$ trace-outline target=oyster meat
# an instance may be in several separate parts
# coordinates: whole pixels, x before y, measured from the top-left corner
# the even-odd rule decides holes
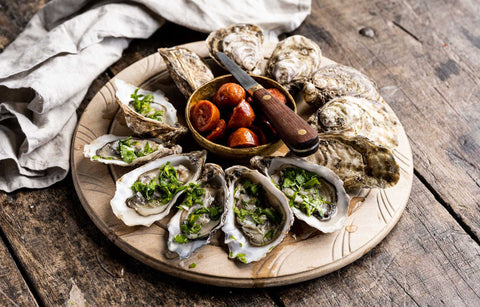
[[[116,183],[116,191],[114,196],[110,203],[114,214],[128,226],[140,225],[149,226],[156,221],[160,220],[169,214],[171,208],[182,193],[188,188],[188,184],[197,180],[201,173],[206,157],[206,151],[197,151],[186,154],[174,155],[158,159],[133,170],[119,178]]]
[[[309,104],[318,107],[324,104],[335,97],[346,96],[354,96],[363,98],[378,102],[383,102],[383,98],[381,97],[375,82],[354,68],[338,64],[333,64],[321,68],[314,73],[311,81],[304,84],[303,92],[305,101]]]
[[[319,135],[319,150],[314,154],[305,158],[307,161],[327,167],[336,173],[344,183],[346,190],[352,190],[363,187],[374,188],[387,188],[395,185],[400,178],[399,167],[391,151],[387,148],[375,144],[365,137],[359,136],[350,136],[340,133],[324,133]]]
[[[182,152],[181,146],[165,143],[158,139],[141,139],[136,137],[126,136],[117,136],[109,134],[98,137],[91,143],[84,146],[84,156],[92,161],[100,162],[106,164],[112,164],[122,166],[128,166],[140,164],[162,157],[175,154],[178,154]]]
[[[188,129],[179,123],[178,120],[175,107],[172,105],[161,91],[157,91],[153,92],[141,89],[133,85],[127,83],[119,79],[115,79],[115,85],[117,88],[116,95],[117,101],[124,113],[127,125],[135,134],[142,135],[149,135],[165,141],[174,141],[186,133]]]
[[[368,138],[376,144],[392,149],[398,146],[398,131],[399,121],[393,113],[387,109],[386,104],[374,102],[366,99],[349,96],[341,96],[333,99],[329,101],[309,118],[308,121],[319,133],[328,132],[342,132],[349,136],[361,135]]]
[[[170,48],[162,48],[157,50],[159,52],[166,64],[170,75],[178,88],[182,93],[187,98],[197,89],[205,83],[213,79],[214,77],[210,69],[203,59],[196,53],[186,48],[180,47],[174,47]]]
[[[325,233],[335,232],[344,226],[347,218],[350,199],[344,188],[343,183],[337,175],[332,171],[325,167],[310,163],[301,159],[277,157],[264,157],[256,156],[251,159],[251,164],[265,173],[282,192],[287,196],[291,208],[296,218],[300,219],[309,225]]]
[[[244,263],[248,263],[262,259],[285,238],[293,222],[293,215],[285,195],[275,187],[269,179],[255,170],[242,166],[232,166],[225,171],[229,194],[226,208],[224,225],[222,229],[225,234],[225,242],[228,246],[230,251],[229,258],[235,258]]]
[[[219,165],[206,163],[201,176],[197,183],[191,183],[184,194],[184,198],[182,202],[179,206],[179,211],[173,216],[168,225],[169,237],[167,242],[169,250],[177,253],[181,259],[187,258],[197,249],[209,243],[213,233],[222,226],[222,218],[228,192],[227,189],[223,170]]]
[[[285,39],[278,43],[266,65],[266,74],[288,89],[289,89],[293,86],[303,86],[304,83],[310,80],[314,72],[319,68],[321,60],[321,51],[318,45],[311,40],[300,35],[295,35]]]
[[[239,24],[216,30],[209,35],[206,41],[210,55],[221,67],[225,68],[222,62],[217,57],[216,53],[220,51],[224,53],[246,71],[253,74],[261,74],[260,65],[263,59],[263,49],[262,49],[264,38],[261,28],[253,24]]]

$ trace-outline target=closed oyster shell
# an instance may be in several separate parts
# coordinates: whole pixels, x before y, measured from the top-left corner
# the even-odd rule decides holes
[[[180,47],[174,47],[170,48],[162,48],[158,49],[159,54],[161,55],[167,66],[170,75],[178,88],[182,93],[187,98],[197,89],[207,82],[213,79],[214,76],[206,62],[196,53],[186,48]]]
[[[142,95],[152,94],[154,98],[154,102],[153,107],[164,112],[162,121],[158,121],[153,119],[148,118],[136,112],[131,103],[133,102],[131,96],[138,87],[127,83],[119,79],[115,79],[115,86],[117,87],[116,96],[116,100],[124,113],[127,126],[136,134],[150,136],[166,141],[174,142],[188,131],[188,129],[179,123],[178,120],[175,107],[171,104],[161,91],[157,91],[153,92],[141,89],[140,88],[137,94]]]
[[[344,188],[343,183],[339,177],[331,170],[325,167],[315,164],[310,163],[302,159],[278,157],[266,157],[256,156],[251,159],[251,164],[265,173],[290,200],[292,204],[291,208],[296,218],[300,219],[309,225],[325,233],[333,232],[342,228],[345,224],[348,215],[349,203],[350,199]],[[281,185],[284,181],[285,170],[296,168],[301,169],[315,174],[318,176],[320,184],[318,186],[308,189],[301,188],[297,195],[292,188]],[[321,197],[322,201],[316,204],[316,210],[307,215],[302,207],[303,197],[313,196],[313,201],[318,201]]]
[[[353,136],[358,135],[366,137],[376,144],[392,149],[398,146],[398,128],[399,122],[395,115],[387,109],[386,104],[374,102],[366,99],[348,96],[344,96],[330,100],[307,120],[319,133],[330,132],[342,132],[349,136]]]
[[[236,258],[244,263],[248,263],[262,259],[269,252],[277,246],[286,236],[293,222],[293,215],[285,195],[273,185],[273,184],[268,178],[256,171],[243,166],[232,166],[225,171],[228,189],[229,193],[225,215],[225,222],[222,229],[225,234],[225,242],[228,246],[230,252],[229,257],[233,259]],[[242,193],[243,188],[239,187],[246,178],[254,184],[260,184],[265,192],[265,199],[259,203],[266,208],[272,208],[271,212],[281,212],[281,220],[277,225],[273,223],[262,214],[263,224],[258,224],[248,214],[241,223],[241,220],[234,211],[235,208],[242,210],[242,206],[255,206],[256,209],[258,205],[252,205],[252,200],[248,195]],[[269,231],[273,231],[271,236],[267,236]]]
[[[319,150],[314,154],[305,158],[307,161],[327,167],[336,173],[344,183],[345,189],[350,190],[364,187],[373,188],[387,188],[395,185],[400,178],[399,167],[391,151],[387,148],[375,144],[365,137],[359,136],[350,136],[340,133],[324,133],[319,135]]]
[[[310,80],[314,72],[319,68],[321,60],[321,51],[318,45],[313,41],[300,35],[295,35],[285,39],[278,43],[267,63],[266,68],[266,74],[288,89],[289,89],[293,86],[303,86],[304,83]]]
[[[179,255],[180,259],[188,258],[199,248],[209,243],[212,236],[223,224],[223,214],[228,192],[223,170],[219,165],[206,163],[201,176],[198,182],[204,191],[204,193],[201,198],[202,204],[195,204],[190,207],[181,204],[178,212],[171,219],[168,226],[169,236],[167,244],[170,251],[175,252]],[[187,234],[182,231],[181,227],[188,220],[192,213],[194,214],[205,208],[210,209],[214,207],[220,208],[218,220],[212,220],[207,213],[203,213],[194,223],[200,226],[198,232]],[[188,241],[180,243],[175,240],[176,235],[184,236]]]
[[[217,52],[222,52],[224,53],[246,71],[253,74],[260,74],[261,72],[259,67],[263,59],[263,51],[262,49],[264,38],[261,28],[253,24],[239,24],[216,30],[209,35],[206,41],[210,55],[221,67],[225,68],[222,62],[217,57]]]
[[[116,181],[116,191],[114,196],[110,202],[114,214],[128,226],[142,225],[149,226],[156,221],[160,220],[169,214],[170,210],[178,198],[184,191],[179,191],[167,204],[152,204],[142,196],[132,190],[133,185],[137,180],[147,185],[151,180],[158,177],[160,168],[168,163],[175,168],[178,174],[178,180],[186,185],[197,180],[201,173],[201,171],[206,159],[206,151],[195,151],[187,154],[173,155],[155,160],[133,170],[125,174]],[[152,195],[152,199],[156,200],[156,195]]]
[[[129,138],[128,136],[119,136],[108,134],[99,137],[90,143],[84,146],[84,156],[92,161],[122,166],[131,166],[141,164],[169,155],[178,154],[182,152],[181,146],[168,143],[165,143],[158,139],[140,139],[136,137],[131,137],[130,142],[134,142],[138,143],[132,148],[143,150],[148,142],[150,148],[156,149],[152,153],[135,159],[132,162],[128,163],[122,160],[119,147],[119,141]]]
[[[383,102],[383,98],[381,97],[375,82],[365,75],[354,68],[338,64],[333,64],[321,68],[314,73],[311,80],[304,85],[303,91],[305,102],[311,105],[318,107],[324,104],[328,101],[336,97],[345,96],[351,96],[360,97],[374,101]]]

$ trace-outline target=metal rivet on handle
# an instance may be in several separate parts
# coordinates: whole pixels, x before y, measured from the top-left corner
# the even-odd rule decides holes
[[[269,100],[273,97],[272,96],[267,94],[268,95],[264,95],[263,98],[265,100]]]
[[[301,129],[296,132],[300,135],[304,135],[308,132],[304,129]]]

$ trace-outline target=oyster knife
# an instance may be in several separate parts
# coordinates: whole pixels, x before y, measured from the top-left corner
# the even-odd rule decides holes
[[[220,60],[242,86],[253,98],[258,104],[277,132],[280,137],[293,153],[298,156],[307,156],[315,153],[318,149],[319,141],[317,132],[302,118],[298,115],[286,105],[281,102],[272,95],[262,86],[253,79],[226,55],[221,52],[217,52],[217,56]]]

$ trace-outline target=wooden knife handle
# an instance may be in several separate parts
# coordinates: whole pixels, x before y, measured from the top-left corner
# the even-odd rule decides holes
[[[252,93],[253,98],[258,104],[281,138],[288,147],[298,156],[307,156],[316,152],[318,148],[318,134],[309,124],[285,104],[281,102],[267,91],[264,87],[256,90]]]

